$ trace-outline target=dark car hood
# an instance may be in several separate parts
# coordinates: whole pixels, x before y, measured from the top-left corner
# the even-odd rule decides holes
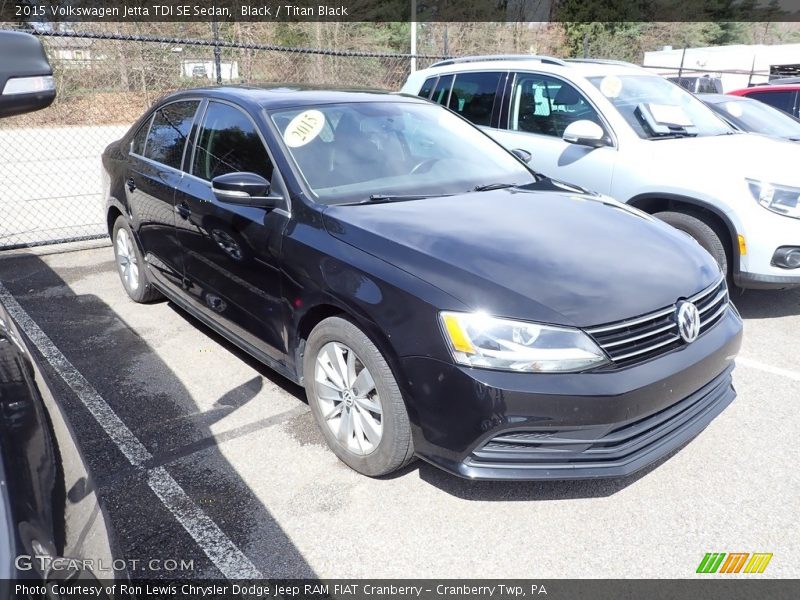
[[[451,295],[471,308],[500,316],[579,326],[589,326],[625,319],[665,307],[712,284],[719,276],[719,269],[711,256],[685,234],[626,206],[594,196],[552,192],[536,192],[505,189],[421,200],[348,206],[330,206],[325,212],[325,224],[331,235],[411,273]]]

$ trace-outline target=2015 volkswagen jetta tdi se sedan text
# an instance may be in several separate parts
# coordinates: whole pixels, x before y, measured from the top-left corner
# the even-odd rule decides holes
[[[331,449],[349,466],[371,477],[392,472],[418,456],[462,477],[497,479],[528,479],[621,476],[649,464],[690,440],[734,399],[730,373],[741,341],[742,321],[729,301],[725,281],[714,259],[686,235],[626,205],[536,176],[522,161],[452,112],[420,99],[380,93],[290,89],[218,88],[178,92],[163,99],[104,153],[109,228],[122,282],[131,299],[142,303],[165,297],[291,380],[304,384],[313,414]]]

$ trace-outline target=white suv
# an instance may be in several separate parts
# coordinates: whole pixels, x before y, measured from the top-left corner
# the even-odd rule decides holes
[[[446,106],[477,125],[508,148],[532,154],[531,167],[545,175],[612,196],[653,215],[688,233],[712,254],[737,285],[749,288],[782,288],[800,285],[800,145],[754,134],[737,133],[694,96],[677,85],[634,65],[614,61],[561,59],[527,56],[469,57],[443,61],[411,75],[401,92],[422,96]]]

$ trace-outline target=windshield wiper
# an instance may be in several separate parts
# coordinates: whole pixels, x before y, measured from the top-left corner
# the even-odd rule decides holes
[[[676,131],[669,132],[671,133],[655,135],[649,139],[656,140],[671,139],[691,137],[697,137],[698,134],[696,133],[689,132],[685,130],[680,130]]]
[[[357,205],[370,204],[374,204],[407,201],[425,199],[435,197],[442,197],[452,195],[450,194],[428,194],[406,195],[392,195],[373,194],[369,198],[354,202],[338,204],[341,206]]]
[[[474,186],[473,191],[478,192],[486,191],[514,187],[515,187],[519,184],[513,183],[491,183],[489,184]]]

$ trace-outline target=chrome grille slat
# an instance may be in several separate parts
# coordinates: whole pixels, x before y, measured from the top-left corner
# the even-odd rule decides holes
[[[626,354],[615,356],[614,361],[623,361],[638,355],[647,354],[662,347],[675,342],[680,339],[678,335],[672,335],[670,338],[659,343],[642,348]]]
[[[728,307],[728,303],[726,302],[719,307],[719,308],[712,316],[701,322],[701,329],[721,316]]]
[[[722,282],[723,282],[723,278],[720,278],[717,282],[708,288],[688,298],[689,301],[696,304],[703,298],[709,295],[713,292],[717,290]]]
[[[673,319],[676,309],[676,304],[632,319],[584,329],[608,355],[616,366],[624,366],[654,357],[677,348],[683,343],[678,330],[677,324]],[[722,316],[729,305],[728,290],[723,276],[711,286],[687,298],[691,302],[697,307],[700,318],[700,331],[702,336]]]
[[[671,314],[675,309],[671,307],[661,311],[638,318],[609,325],[586,329],[586,332],[592,335],[626,328]]]
[[[675,327],[674,322],[652,331],[635,336],[621,339],[622,340],[605,343],[603,348],[611,348],[656,335]]]
[[[726,298],[727,294],[727,290],[723,288],[714,298],[714,299],[707,304],[703,308],[698,307],[698,311],[702,314],[710,309],[717,304],[722,300]]]

